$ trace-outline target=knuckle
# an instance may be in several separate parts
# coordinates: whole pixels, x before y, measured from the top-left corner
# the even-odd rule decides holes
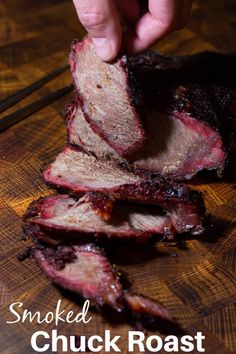
[[[82,24],[83,25],[88,29],[96,28],[97,27],[101,27],[106,24],[107,20],[105,13],[92,12],[89,12],[85,13],[81,13],[79,16],[79,18]]]

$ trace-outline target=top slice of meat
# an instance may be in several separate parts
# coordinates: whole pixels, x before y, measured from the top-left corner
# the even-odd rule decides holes
[[[138,113],[136,108],[142,105],[141,101],[141,96],[138,90],[136,82],[129,68],[129,64],[126,56],[124,56],[113,63],[105,63],[98,57],[90,39],[87,38],[82,42],[75,41],[72,46],[72,50],[70,56],[70,64],[74,82],[85,118],[91,128],[111,146],[119,155],[124,156],[129,155],[136,151],[142,145],[144,138],[144,134]]]

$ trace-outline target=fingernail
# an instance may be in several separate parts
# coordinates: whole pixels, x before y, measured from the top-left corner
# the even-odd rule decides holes
[[[114,52],[113,49],[112,44],[110,40],[106,38],[93,38],[92,40],[96,50],[98,56],[104,61],[108,61],[112,59],[113,59]]]

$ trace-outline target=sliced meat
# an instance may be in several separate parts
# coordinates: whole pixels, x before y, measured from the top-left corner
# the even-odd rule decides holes
[[[155,204],[159,206],[163,209],[170,215],[176,230],[181,233],[188,231],[197,234],[203,231],[202,223],[205,213],[204,203],[201,194],[181,184],[164,178],[160,176],[141,176],[116,165],[111,162],[103,160],[98,160],[93,156],[87,154],[77,149],[66,147],[57,157],[55,161],[44,171],[44,177],[45,181],[56,186],[78,194],[94,191],[107,193],[119,200],[129,200]]]
[[[146,108],[146,113],[143,122],[147,138],[139,152],[128,158],[122,160],[115,150],[91,129],[84,117],[80,107],[75,107],[73,118],[69,110],[67,116],[71,118],[68,122],[69,141],[73,144],[81,146],[86,151],[92,153],[99,158],[108,158],[125,163],[139,170],[147,170],[177,179],[190,178],[203,169],[217,169],[218,176],[222,174],[228,154],[235,148],[236,96],[236,82],[235,75],[230,74],[236,62],[235,58],[214,53],[205,53],[184,57],[167,57],[151,51],[144,55],[142,54],[130,60],[133,69],[143,90]]]
[[[170,114],[160,113],[153,109],[146,112],[145,125],[147,136],[148,138],[139,152],[129,159],[121,159],[119,155],[100,137],[92,130],[84,119],[80,107],[75,112],[75,118],[71,120],[68,125],[69,135],[69,142],[82,147],[86,151],[93,154],[100,159],[111,159],[118,162],[122,162],[137,170],[145,170],[177,179],[190,179],[198,172],[204,169],[217,169],[219,176],[223,171],[227,154],[220,135],[217,131],[208,127],[200,121],[182,113],[177,112]]]
[[[125,56],[113,63],[105,63],[98,57],[90,39],[87,38],[82,42],[75,41],[72,46],[72,50],[70,56],[70,64],[75,86],[84,116],[92,129],[95,132],[111,146],[120,156],[127,156],[138,150],[142,144],[144,139],[144,134],[138,112],[137,111],[138,107],[142,105],[141,98],[137,84],[130,70],[127,57]]]
[[[88,299],[95,305],[100,307],[106,305],[110,306],[116,310],[119,311],[123,310],[122,295],[122,288],[118,278],[114,273],[109,262],[101,250],[93,244],[86,244],[84,245],[49,247],[42,247],[35,250],[34,254],[36,261],[39,266],[53,282],[66,289],[73,291],[77,293],[86,299]]]
[[[79,102],[75,103],[72,103],[67,106],[64,112],[64,118],[65,118],[68,130],[68,140],[70,144],[79,146],[83,148],[86,152],[93,153],[96,157],[104,159],[114,159],[117,161],[125,161],[125,159],[120,156],[106,141],[93,131],[89,124],[86,120],[84,114],[82,110]]]
[[[37,263],[42,270],[53,282],[62,287],[78,294],[84,298],[90,300],[92,304],[98,307],[109,306],[119,312],[124,311],[126,306],[130,309],[132,313],[143,314],[153,318],[158,317],[168,320],[172,320],[170,314],[162,305],[142,296],[129,294],[123,290],[118,277],[115,273],[111,265],[102,250],[93,244],[87,244],[83,245],[63,246],[54,247],[42,246],[35,249],[34,256]]]
[[[43,176],[46,182],[65,189],[79,193],[87,192],[92,190],[99,191],[109,191],[123,184],[127,184],[139,182],[143,179],[133,173],[128,171],[112,162],[99,160],[91,154],[90,155],[85,153],[81,150],[73,147],[66,147],[57,157],[55,161],[43,172]]]
[[[109,218],[109,222],[102,219],[94,209],[94,205],[95,201],[88,201],[87,195],[78,200],[67,195],[55,195],[44,198],[42,198],[30,205],[25,217],[25,225],[24,229],[30,231],[30,235],[41,240],[46,235],[52,239],[58,239],[66,243],[70,239],[74,239],[86,242],[107,238],[127,240],[131,239],[139,241],[145,241],[153,234],[166,234],[169,238],[175,231],[171,218],[158,208],[154,206],[127,204],[116,204]]]
[[[144,124],[147,135],[147,142],[141,154],[134,158],[134,164],[141,166],[146,159],[146,168],[150,164],[150,169],[157,167],[156,171],[178,178],[185,177],[189,178],[202,169],[216,169],[219,175],[222,173],[228,153],[234,148],[236,139],[236,78],[235,71],[236,57],[206,52],[190,56],[180,57],[169,57],[151,51],[144,55],[140,55],[132,59],[133,67],[143,90],[145,103],[151,112],[152,117],[149,121],[149,113]],[[153,147],[156,140],[161,142],[156,151]],[[158,133],[160,125],[165,130],[161,137]],[[165,114],[162,119],[160,113],[155,113],[156,110]],[[136,159],[142,155],[142,161]],[[162,166],[167,168],[163,172]],[[177,152],[177,159],[174,153]]]
[[[138,155],[137,153],[130,162],[136,169],[155,171],[163,175],[176,179],[190,179],[198,172],[204,169],[216,169],[220,176],[225,166],[226,152],[220,135],[216,130],[212,129],[200,121],[191,117],[187,114],[182,112],[174,112],[170,114],[160,113],[154,110],[149,110],[146,118],[145,125],[148,138],[143,148]]]
[[[26,225],[25,229],[27,232],[28,224],[35,226],[34,228],[30,227],[30,231],[34,230],[36,238],[41,238],[41,229],[45,233],[57,236],[64,235],[65,230],[68,238],[74,237],[83,240],[92,240],[107,237],[115,239],[133,239],[139,241],[144,241],[152,235],[155,234],[163,235],[170,239],[177,233],[181,233],[190,232],[196,235],[202,233],[204,229],[202,225],[203,215],[200,209],[204,206],[199,204],[198,195],[190,197],[193,199],[176,202],[166,211],[154,205],[116,203],[112,211],[107,209],[105,212],[106,218],[104,218],[103,203],[101,208],[101,201],[104,197],[100,197],[98,191],[92,199],[86,195],[82,198],[78,200],[66,195],[58,195],[40,199],[29,206],[28,210],[25,217]],[[147,194],[143,197],[143,201],[148,200],[148,194],[152,195],[152,186],[147,190]],[[145,195],[145,190],[142,185],[137,188],[137,194],[142,192]]]

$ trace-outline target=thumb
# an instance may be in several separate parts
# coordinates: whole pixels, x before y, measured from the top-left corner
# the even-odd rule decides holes
[[[113,0],[73,0],[78,16],[80,21],[87,31],[89,36],[91,37],[97,53],[100,58],[105,61],[110,61],[114,59],[117,55],[120,49],[121,43],[121,28],[118,13],[115,5]]]

